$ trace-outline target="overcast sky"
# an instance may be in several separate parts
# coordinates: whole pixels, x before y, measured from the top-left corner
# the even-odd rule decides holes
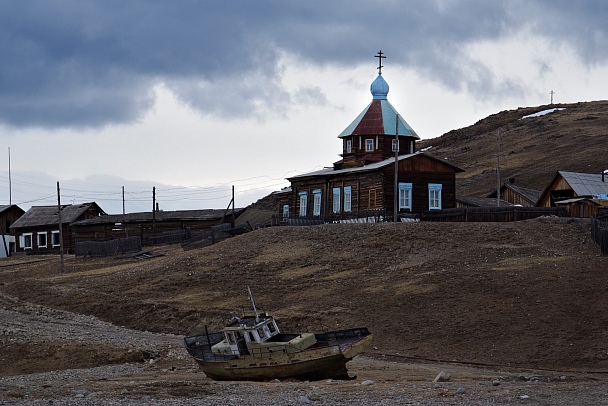
[[[226,208],[234,185],[237,207],[242,207],[288,184],[285,177],[327,166],[340,159],[341,145],[337,137],[372,99],[368,87],[377,75],[377,51],[385,52],[383,75],[390,87],[388,99],[422,138],[433,138],[502,110],[548,104],[553,90],[554,102],[565,103],[608,99],[608,1],[529,0],[513,1],[462,0],[206,1],[170,1],[0,0],[0,187],[0,204],[14,203],[22,206],[57,204],[56,182],[60,182],[62,203],[95,201],[108,213],[122,213],[122,185],[125,189],[126,212],[151,210],[153,185],[161,209]],[[12,185],[9,189],[9,147]]]

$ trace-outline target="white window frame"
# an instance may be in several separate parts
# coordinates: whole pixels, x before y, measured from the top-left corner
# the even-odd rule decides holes
[[[31,233],[23,233],[20,237],[20,244],[22,249],[27,250],[32,250],[33,248],[33,233],[29,232]],[[29,237],[29,244],[26,244],[26,239],[28,239]]]
[[[52,247],[60,247],[60,231],[58,230],[54,230],[51,234],[51,243]],[[55,244],[55,240],[57,241]]]
[[[346,143],[346,153],[352,153],[352,142],[351,140],[347,140]]]
[[[340,213],[341,203],[341,188],[337,187],[338,188],[333,188],[333,200],[332,198],[333,213]]]
[[[289,217],[289,213],[290,209],[289,204],[285,204],[284,206],[283,204],[283,212],[282,210],[283,219],[288,219]]]
[[[399,148],[399,140],[393,139],[392,142],[392,152],[397,152]]]
[[[442,210],[442,184],[438,184],[428,183],[429,201],[429,210]]]
[[[37,232],[37,247],[40,248],[47,248],[48,244],[48,237],[47,232]],[[41,244],[41,237],[44,236],[44,244]]]
[[[313,216],[320,216],[321,214],[321,205],[322,191],[319,189],[313,191]]]
[[[306,217],[307,215],[307,206],[308,192],[300,192],[299,195],[299,200],[300,204],[299,211],[299,216],[302,217]]]
[[[366,152],[370,152],[374,151],[374,140],[372,139],[366,139],[365,142],[365,150]]]
[[[344,199],[343,208],[344,212],[351,212],[352,208],[352,188],[351,186],[347,186],[345,187],[344,188]]]
[[[406,210],[412,210],[412,183],[399,182],[398,186],[399,200],[399,210],[405,209]]]

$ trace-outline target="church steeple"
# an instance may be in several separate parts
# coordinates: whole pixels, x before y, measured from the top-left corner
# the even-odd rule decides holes
[[[359,166],[394,156],[394,146],[395,134],[399,139],[399,153],[415,153],[415,141],[420,139],[416,133],[387,100],[387,95],[389,91],[389,87],[382,75],[382,59],[386,58],[380,50],[375,57],[378,58],[378,75],[371,85],[372,101],[362,112],[339,136],[344,142],[343,155],[343,166],[348,167]]]
[[[375,57],[379,58],[378,59],[378,76],[370,86],[370,90],[372,94],[374,100],[386,100],[389,91],[389,87],[387,83],[382,76],[382,67],[383,69],[382,59],[387,57],[382,55],[385,54],[380,50]]]

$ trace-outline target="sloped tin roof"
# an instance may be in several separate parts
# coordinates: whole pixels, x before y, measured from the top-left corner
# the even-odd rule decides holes
[[[420,138],[408,123],[399,114],[399,119],[397,124],[397,112],[387,99],[374,99],[363,111],[338,137],[342,138],[353,135],[390,135],[394,136],[397,131],[399,136],[408,137],[412,137],[419,140]]]
[[[608,175],[605,175],[605,181],[602,183],[602,175],[599,173],[589,174],[591,173],[581,173],[575,172],[559,171],[560,174],[573,190],[577,196],[590,196],[608,194]]]
[[[377,162],[359,167],[341,169],[327,168],[320,170],[294,176],[286,179],[290,180],[307,177],[324,176],[328,176],[340,174],[370,171],[382,168],[388,165],[394,164],[396,158],[390,158]],[[398,158],[399,161],[417,156],[422,156],[434,160],[439,161],[448,166],[454,168],[456,172],[464,172],[464,170],[454,165],[418,151],[412,154],[400,155]]]
[[[202,210],[161,211],[155,211],[154,220],[158,222],[169,221],[201,221],[220,220],[227,211],[223,209],[206,209]],[[97,224],[126,223],[142,223],[151,222],[153,219],[152,211],[145,212],[122,214],[115,214],[102,216],[90,219],[81,220],[72,224],[72,226],[81,226]],[[238,214],[245,209],[238,208],[234,210]],[[231,210],[226,214],[232,214]]]
[[[55,205],[51,206],[33,206],[12,224],[11,228],[16,228],[51,225],[58,224],[58,207]],[[97,207],[101,214],[105,214],[94,201],[89,203],[86,203],[70,205],[62,205],[61,218],[63,224],[74,222],[91,207]]]

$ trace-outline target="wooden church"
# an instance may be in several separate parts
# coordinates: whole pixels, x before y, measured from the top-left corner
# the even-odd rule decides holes
[[[416,142],[420,138],[407,122],[401,117],[387,99],[389,87],[382,75],[382,51],[375,56],[379,58],[378,75],[371,85],[372,101],[352,123],[338,137],[343,141],[342,159],[334,163],[333,167],[288,178],[292,186],[280,193],[283,218],[302,218],[323,221],[332,221],[372,216],[376,214],[391,217],[397,204],[397,214],[421,213],[425,211],[456,207],[455,194],[455,176],[461,169],[416,149]]]

